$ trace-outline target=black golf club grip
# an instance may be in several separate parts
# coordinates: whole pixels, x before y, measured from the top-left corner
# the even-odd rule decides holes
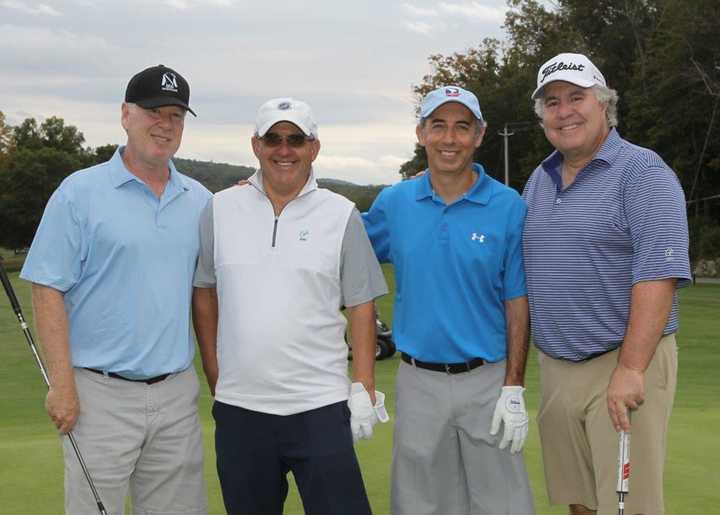
[[[16,315],[21,315],[21,308],[11,284],[8,277],[4,267],[2,257],[0,257],[0,280],[2,283],[5,290],[7,296]]]

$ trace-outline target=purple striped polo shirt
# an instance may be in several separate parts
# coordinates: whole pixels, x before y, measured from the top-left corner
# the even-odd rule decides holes
[[[523,194],[529,207],[523,235],[523,243],[533,338],[537,347],[549,356],[579,362],[622,345],[629,318],[631,287],[641,281],[677,278],[679,287],[689,284],[688,234],[684,193],[675,174],[655,152],[632,144],[621,138],[613,128],[598,152],[568,188],[562,189],[561,173],[562,155],[556,150],[536,168],[526,185]],[[663,334],[676,332],[678,325],[677,293]]]

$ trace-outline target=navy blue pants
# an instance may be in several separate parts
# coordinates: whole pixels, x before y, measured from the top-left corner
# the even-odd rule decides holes
[[[353,445],[349,421],[350,414],[345,401],[313,410],[288,416],[271,415],[224,404],[216,401],[212,411],[216,424],[215,441],[218,471],[225,507],[229,515],[281,515],[288,490],[287,473],[292,471],[307,515],[370,515],[371,511]]]

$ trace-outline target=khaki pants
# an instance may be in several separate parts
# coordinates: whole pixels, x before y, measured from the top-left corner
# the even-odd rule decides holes
[[[130,490],[134,515],[207,515],[207,496],[204,478],[202,440],[197,410],[198,380],[193,366],[152,385],[107,377],[82,369],[75,369],[75,376],[80,402],[80,416],[73,431],[90,474],[109,515],[123,515],[126,495]],[[97,515],[98,509],[69,440],[64,437],[65,475],[65,510],[67,515]]]
[[[597,511],[601,515],[615,515],[618,509],[616,487],[617,479],[618,435],[612,426],[607,408],[606,393],[609,380],[618,360],[619,349],[586,361],[577,363],[551,358],[541,352],[539,356],[541,380],[541,403],[538,417],[547,489],[551,504],[580,504]],[[629,493],[626,497],[625,513],[629,515],[664,515],[663,480],[667,431],[676,387],[677,365],[677,350],[674,333],[662,338],[645,374],[645,403],[632,413],[630,454],[631,470]]]

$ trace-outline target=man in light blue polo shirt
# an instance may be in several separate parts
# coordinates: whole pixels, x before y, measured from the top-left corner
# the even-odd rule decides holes
[[[189,322],[192,280],[199,249],[198,220],[211,194],[197,182],[178,173],[170,159],[180,146],[186,112],[190,111],[188,83],[172,69],[159,65],[141,71],[130,80],[122,108],[122,125],[127,133],[127,145],[119,148],[109,162],[76,172],[65,179],[50,198],[20,276],[31,282],[35,318],[51,382],[46,401],[47,412],[61,433],[74,432],[98,491],[109,513],[123,513],[126,495],[130,489],[134,513],[207,514],[207,502],[203,471],[202,441],[196,404],[199,385],[192,365],[194,349]],[[95,514],[98,509],[68,440],[64,439],[65,463],[65,510],[68,515]]]
[[[473,154],[481,143],[486,127],[476,95],[459,87],[447,86],[428,93],[422,103],[416,137],[426,150],[429,168],[420,179],[404,182],[382,191],[363,220],[379,261],[394,263],[397,287],[392,331],[402,358],[397,377],[397,404],[393,456],[391,508],[394,515],[533,514],[534,510],[523,458],[520,452],[527,434],[528,418],[523,399],[523,383],[528,344],[528,308],[520,237],[527,208],[517,193],[488,176],[481,165],[473,163]],[[502,438],[497,436],[501,423],[505,426]]]
[[[607,87],[604,76],[585,55],[566,53],[551,58],[540,68],[533,98],[547,138],[556,150],[536,168],[523,193],[529,205],[523,243],[525,253],[533,338],[540,351],[541,404],[538,418],[548,493],[552,503],[568,505],[571,515],[615,514],[618,443],[617,431],[632,431],[632,472],[630,493],[625,497],[626,514],[663,515],[663,471],[667,430],[676,386],[678,309],[676,289],[689,283],[688,236],[684,195],[677,177],[656,153],[623,140],[616,130],[618,93]]]

